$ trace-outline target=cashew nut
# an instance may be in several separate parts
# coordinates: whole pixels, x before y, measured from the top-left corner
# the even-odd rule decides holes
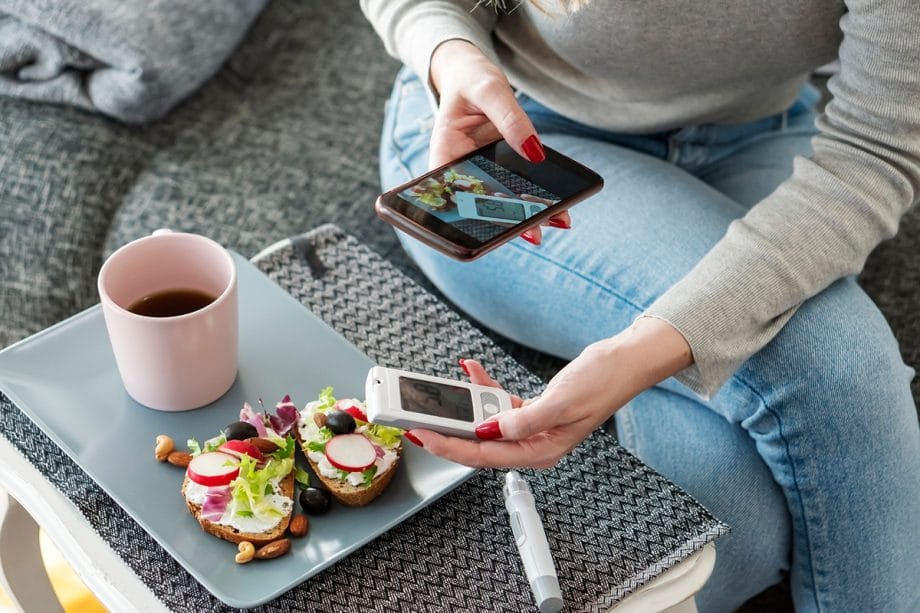
[[[155,457],[158,461],[166,461],[168,456],[175,448],[172,438],[164,434],[156,436]]]
[[[235,561],[239,564],[244,564],[251,561],[255,554],[255,547],[250,541],[243,541],[239,543],[238,548],[239,553],[235,557]]]

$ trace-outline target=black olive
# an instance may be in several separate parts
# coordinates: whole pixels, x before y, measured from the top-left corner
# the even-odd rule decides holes
[[[316,515],[321,515],[328,511],[331,504],[331,495],[327,490],[313,487],[309,487],[302,490],[299,497],[301,506],[305,513]]]
[[[223,432],[227,440],[243,440],[259,436],[257,429],[252,424],[242,421],[238,421],[230,424],[225,428]]]
[[[356,423],[354,418],[348,413],[337,410],[331,410],[326,413],[326,425],[335,435],[353,433],[356,428]]]

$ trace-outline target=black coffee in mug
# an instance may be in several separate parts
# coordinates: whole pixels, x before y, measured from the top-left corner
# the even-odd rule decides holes
[[[212,303],[218,297],[198,289],[182,288],[177,288],[158,291],[143,297],[130,304],[128,310],[133,313],[144,316],[153,317],[170,317],[182,315],[196,311]]]

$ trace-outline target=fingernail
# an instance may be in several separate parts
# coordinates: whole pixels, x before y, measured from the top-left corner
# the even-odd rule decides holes
[[[535,245],[539,245],[540,243],[533,234],[529,231],[525,231],[520,234],[521,238]]]
[[[459,365],[464,373],[465,375],[469,376],[470,374],[468,368],[465,363],[466,360],[461,358],[459,361]]]
[[[538,163],[543,162],[546,158],[545,152],[541,143],[536,134],[533,134],[524,141],[520,146],[529,160],[534,163]]]
[[[566,229],[570,229],[571,225],[561,220],[555,218],[551,218],[548,222],[550,226],[557,228]]]
[[[500,438],[502,436],[499,423],[497,420],[482,422],[475,430],[475,433],[478,438],[482,440],[492,440]]]
[[[421,440],[419,439],[409,431],[405,431],[403,435],[409,441],[418,446],[423,448],[424,446]]]

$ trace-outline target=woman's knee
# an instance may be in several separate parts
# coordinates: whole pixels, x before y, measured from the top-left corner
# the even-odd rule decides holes
[[[822,420],[847,422],[867,435],[890,428],[894,422],[916,423],[916,409],[909,389],[914,371],[904,364],[897,342],[881,312],[852,278],[840,280],[802,305],[775,339],[743,366],[736,376],[740,381],[756,390],[764,408],[776,413],[788,411]],[[788,420],[791,416],[778,414],[779,419]],[[750,414],[736,417],[756,417],[756,411]]]

